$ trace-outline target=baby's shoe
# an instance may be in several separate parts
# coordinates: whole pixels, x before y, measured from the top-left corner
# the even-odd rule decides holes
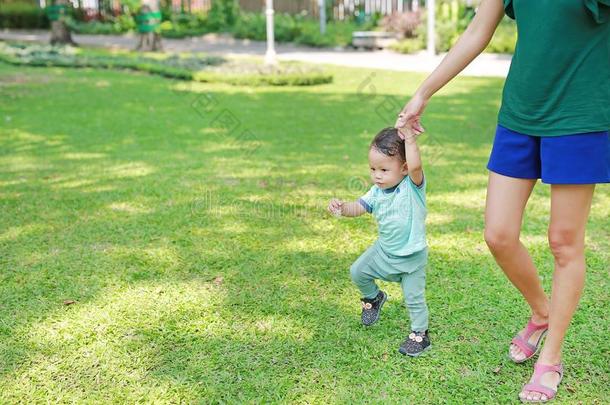
[[[372,299],[361,298],[362,304],[362,312],[361,316],[362,324],[368,327],[378,321],[380,314],[381,309],[387,298],[387,294],[380,290],[376,297]]]
[[[431,348],[431,345],[427,329],[425,332],[418,332],[412,331],[405,340],[400,346],[399,351],[402,354],[407,355],[412,357],[416,357],[420,355]]]

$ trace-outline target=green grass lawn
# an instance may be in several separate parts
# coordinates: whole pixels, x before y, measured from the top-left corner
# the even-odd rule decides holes
[[[517,291],[507,281],[488,252],[482,236],[486,175],[485,165],[492,139],[502,83],[501,79],[459,78],[438,94],[428,106],[422,150],[428,182],[428,236],[430,247],[427,296],[431,314],[432,351],[417,360],[403,357],[396,350],[410,328],[398,284],[382,284],[390,296],[380,322],[367,330],[359,324],[359,295],[349,278],[349,265],[376,239],[376,228],[372,217],[335,219],[324,212],[329,198],[356,199],[368,186],[367,146],[375,132],[390,124],[423,75],[330,67],[335,83],[307,88],[241,87],[180,82],[139,73],[82,69],[0,67],[0,403],[416,403],[514,403],[521,385],[529,378],[531,365],[514,365],[505,357],[511,336],[527,322],[527,308]],[[566,374],[558,403],[607,403],[610,383],[608,342],[610,219],[610,188],[602,186],[597,189],[588,230],[588,283],[565,344]],[[548,289],[551,281],[552,259],[546,244],[549,187],[539,183],[529,204],[523,234]]]

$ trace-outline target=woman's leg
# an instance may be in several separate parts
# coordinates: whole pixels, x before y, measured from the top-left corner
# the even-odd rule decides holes
[[[585,256],[584,252],[585,232],[595,185],[552,185],[551,190],[551,216],[548,234],[549,244],[555,260],[552,292],[550,304],[549,330],[544,347],[540,354],[538,361],[543,364],[558,364],[561,359],[561,348],[565,334],[578,303],[583,289],[585,276]],[[550,372],[543,375],[542,384],[554,388],[557,384],[560,377],[557,373]],[[521,392],[522,397],[535,400],[542,398],[547,399],[539,393]]]
[[[531,308],[533,321],[538,324],[546,323],[548,318],[548,299],[544,292],[535,266],[527,250],[519,239],[524,210],[528,199],[537,180],[513,178],[490,172],[487,193],[485,215],[485,239],[496,261],[509,279],[523,295]],[[511,345],[511,355],[518,360],[526,357],[519,347]],[[537,331],[530,338],[530,343],[535,343],[542,331]]]

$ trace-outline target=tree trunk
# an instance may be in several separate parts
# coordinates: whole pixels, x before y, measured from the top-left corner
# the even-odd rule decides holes
[[[137,46],[135,50],[142,51],[161,51],[163,50],[160,33],[152,31],[154,32],[140,32]],[[140,8],[140,13],[144,13],[157,12],[160,10],[160,0],[143,0],[141,10]]]
[[[161,39],[161,35],[157,33],[153,32],[148,32],[146,33],[140,33],[138,43],[136,50],[141,51],[147,52],[152,51],[162,51],[163,49]]]
[[[69,45],[77,46],[77,45],[72,38],[70,29],[66,22],[67,15],[61,15],[57,21],[51,21],[51,35],[50,42],[52,46],[57,44],[62,45],[70,44]],[[55,4],[58,5],[67,5],[67,0],[57,0]]]

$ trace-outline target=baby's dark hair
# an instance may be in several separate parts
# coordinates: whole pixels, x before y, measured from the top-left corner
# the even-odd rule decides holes
[[[402,162],[406,161],[404,140],[399,137],[397,128],[389,127],[381,130],[375,137],[371,143],[370,148],[374,148],[385,155],[393,157],[398,156]]]

